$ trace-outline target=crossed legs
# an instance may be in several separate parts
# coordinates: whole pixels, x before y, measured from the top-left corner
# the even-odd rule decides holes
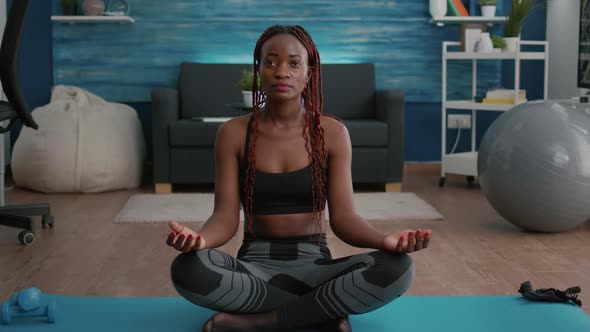
[[[177,256],[172,265],[172,280],[179,294],[191,302],[220,312],[206,322],[204,331],[266,331],[313,328],[317,331],[347,331],[352,329],[347,319],[348,315],[365,313],[376,309],[390,302],[402,294],[410,287],[414,273],[414,267],[410,257],[405,254],[397,254],[378,251],[335,259],[319,256],[305,259],[289,258],[277,261],[262,260],[254,261],[249,257],[240,260],[215,249],[207,249]]]

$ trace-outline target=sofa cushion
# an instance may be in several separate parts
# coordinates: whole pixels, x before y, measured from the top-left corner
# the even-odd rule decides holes
[[[180,118],[189,119],[193,117],[234,116],[239,115],[239,111],[226,105],[242,101],[242,95],[238,84],[243,70],[253,67],[249,64],[230,64],[190,63],[181,63],[179,79],[180,101]],[[322,64],[323,91],[324,112],[335,115],[344,119],[352,119],[375,118],[375,76],[374,63],[360,63],[358,64]],[[210,79],[217,76],[222,79]]]
[[[175,147],[194,147],[198,146],[209,147],[213,147],[215,142],[216,134],[219,127],[222,123],[220,122],[206,122],[195,120],[180,120],[171,122],[169,129],[169,138],[170,146]]]
[[[375,120],[343,120],[350,134],[352,147],[388,147],[388,126],[386,122]]]
[[[213,147],[215,142],[215,135],[222,122],[206,122],[195,120],[179,120],[171,123],[169,130],[170,146],[175,147]],[[386,147],[388,140],[388,128],[386,122],[375,120],[343,120],[350,134],[352,147]]]
[[[189,119],[193,117],[205,117],[234,116],[239,115],[239,111],[226,105],[239,102],[243,100],[242,94],[238,84],[244,69],[252,68],[252,64],[222,64],[200,63],[182,63],[180,67],[179,83],[180,97],[180,117],[183,119]]]
[[[370,63],[365,63],[361,64],[322,64],[323,106],[324,113],[332,114],[344,119],[372,119],[376,118],[375,95],[375,78],[374,65]]]

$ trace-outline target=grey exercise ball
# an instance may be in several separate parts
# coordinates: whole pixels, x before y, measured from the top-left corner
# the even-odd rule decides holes
[[[551,100],[547,101],[534,101],[518,105],[498,117],[487,130],[482,139],[479,150],[477,164],[480,186],[488,201],[501,216],[513,224],[530,231],[547,232],[560,232],[572,229],[590,220],[590,103],[581,103],[576,100]]]

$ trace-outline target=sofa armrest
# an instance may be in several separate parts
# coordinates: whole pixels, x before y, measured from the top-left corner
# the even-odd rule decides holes
[[[179,119],[180,110],[179,109],[179,95],[178,90],[170,88],[157,88],[152,90],[151,96],[152,102],[152,119],[153,175],[154,183],[170,183],[170,154],[169,133],[170,123]]]
[[[390,89],[388,90],[377,90],[376,99],[376,105],[377,109],[376,116],[378,120],[387,122],[388,126],[388,153],[387,162],[388,170],[391,170],[391,176],[387,181],[396,182],[401,182],[403,177],[404,151],[404,135],[403,131],[404,127],[404,115],[405,93],[399,89]]]

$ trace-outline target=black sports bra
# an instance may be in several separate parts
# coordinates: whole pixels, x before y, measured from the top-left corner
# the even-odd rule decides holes
[[[311,165],[309,164],[305,167],[294,171],[282,173],[273,173],[263,172],[256,170],[255,175],[253,195],[253,214],[258,215],[283,214],[308,213],[313,212],[312,179],[312,172]],[[240,166],[240,189],[242,205],[245,206],[246,200],[244,180],[246,176],[248,149],[252,118],[250,118],[247,129],[244,156],[244,161]]]

